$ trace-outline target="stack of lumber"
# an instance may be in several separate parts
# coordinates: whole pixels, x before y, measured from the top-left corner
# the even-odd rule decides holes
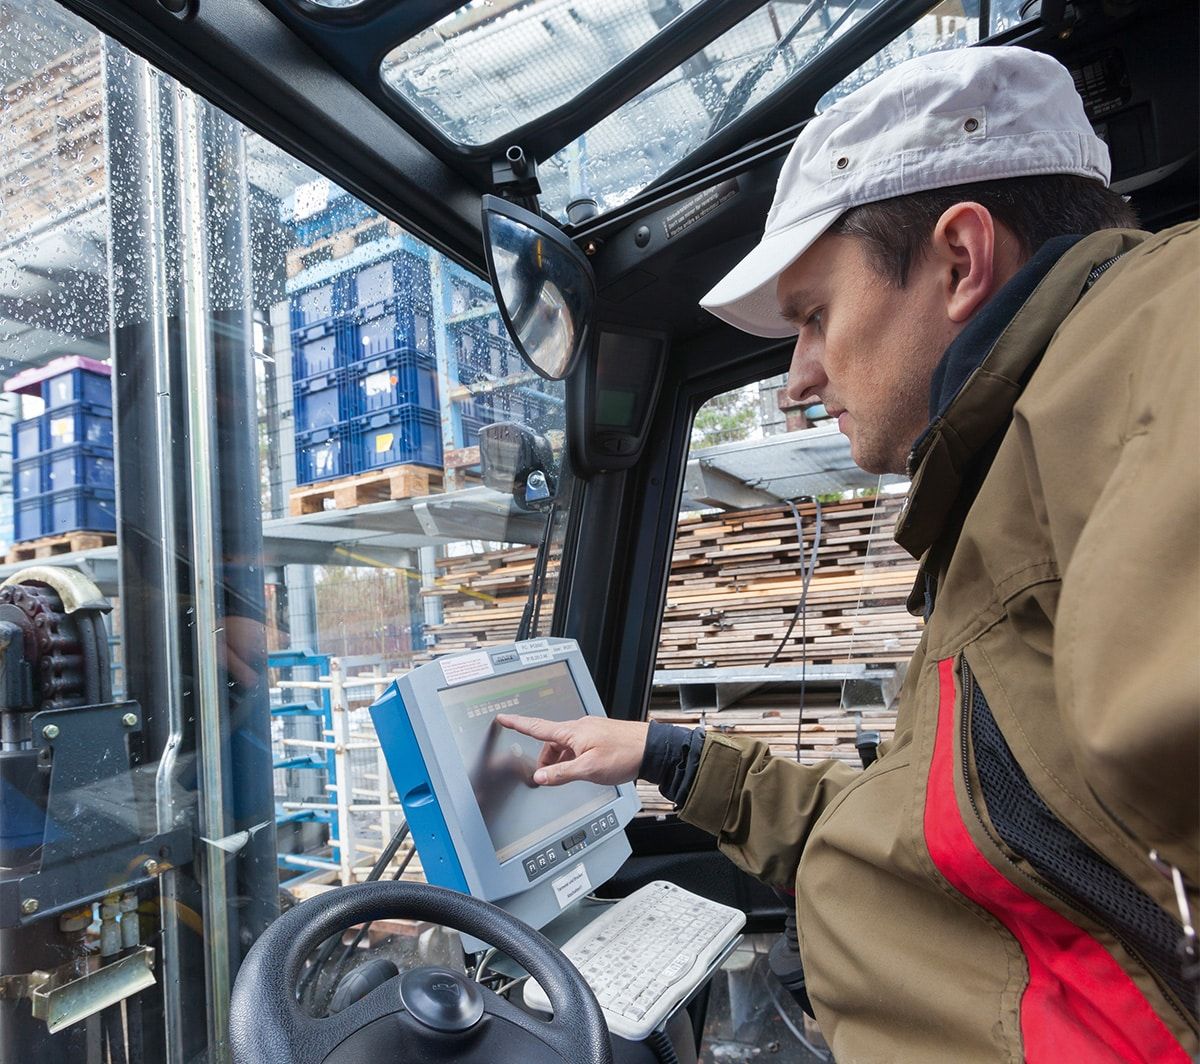
[[[788,628],[800,597],[803,561],[810,555],[816,508],[810,503],[798,506],[805,540],[802,559],[793,514],[787,505],[716,514],[682,514],[679,520],[656,669],[762,665],[768,660]],[[798,665],[805,646],[809,664],[859,663],[891,665],[906,661],[920,637],[920,621],[906,613],[905,603],[917,566],[892,540],[892,528],[902,503],[897,497],[879,496],[824,505],[818,561],[810,587],[805,625],[798,623],[777,662]],[[514,638],[524,606],[536,553],[531,547],[440,560],[437,586],[423,593],[443,599],[443,623],[429,630],[430,653],[436,655],[504,642]],[[543,619],[554,604],[543,603]]]
[[[428,655],[433,656],[512,641],[516,635],[526,602],[537,552],[532,546],[438,560],[439,573],[434,587],[423,590],[422,596],[441,598],[444,623],[426,628]],[[546,627],[553,610],[553,574],[542,607],[542,628]]]
[[[743,666],[765,664],[786,632],[800,597],[803,564],[811,550],[816,521],[815,504],[798,505],[805,542],[802,558],[794,516],[787,505],[708,516],[682,514],[678,528],[657,661],[657,669]],[[894,664],[907,660],[920,637],[920,621],[908,614],[904,605],[916,574],[916,563],[892,541],[892,530],[903,501],[887,495],[823,505],[818,563],[809,588],[805,623],[797,625],[778,663],[798,663],[806,646],[809,664],[859,663]]]
[[[858,765],[861,760],[853,741],[860,731],[878,731],[883,739],[890,739],[895,729],[895,709],[877,704],[855,704],[852,691],[822,690],[807,689],[801,710],[799,690],[770,685],[740,700],[736,706],[718,711],[700,712],[681,709],[673,689],[657,689],[651,699],[650,719],[691,728],[700,726],[726,734],[766,742],[773,754],[809,764],[832,758]],[[642,815],[657,816],[671,811],[672,807],[654,785],[639,781],[638,790],[642,803]]]

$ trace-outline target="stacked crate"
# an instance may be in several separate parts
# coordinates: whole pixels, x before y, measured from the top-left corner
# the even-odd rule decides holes
[[[545,425],[549,414],[552,423],[561,423],[561,415],[555,413],[554,406],[562,402],[550,392],[553,386],[528,368],[510,339],[498,311],[491,302],[490,288],[486,293],[489,304],[451,316],[447,324],[448,342],[457,366],[459,381],[470,393],[458,401],[461,438],[460,447],[477,445],[479,429],[485,425],[502,421],[517,421],[538,430]]]
[[[288,254],[287,286],[292,337],[297,486],[308,486],[403,464],[442,469],[443,443],[456,449],[455,455],[478,444],[479,429],[496,421],[516,420],[537,429],[561,422],[561,392],[527,368],[508,338],[487,281],[450,262],[335,187],[319,181],[300,188],[282,208],[296,245]]]
[[[441,468],[441,445],[435,358],[432,353],[432,311],[428,262],[411,250],[392,247],[387,253],[294,291],[290,299],[293,360],[293,391],[296,434],[297,484],[310,484],[394,465],[413,464]]]
[[[106,364],[78,356],[67,356],[18,374],[4,383],[5,391],[33,395],[44,401],[45,412],[13,424],[14,513],[14,540],[25,541],[78,531],[115,532],[116,523],[111,382],[111,370]]]
[[[356,340],[345,293],[345,278],[336,276],[291,295],[290,303],[295,431],[296,483],[305,484],[350,475],[354,470],[349,432],[349,394],[346,368],[354,350]]]
[[[346,276],[353,305],[357,344],[348,372],[352,412],[351,435],[358,472],[370,472],[387,466],[412,464],[440,468],[442,463],[441,425],[434,350],[431,278],[428,259],[411,246],[351,270]]]

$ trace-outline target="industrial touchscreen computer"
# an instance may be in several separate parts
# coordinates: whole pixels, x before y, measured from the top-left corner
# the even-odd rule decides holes
[[[504,712],[555,721],[605,714],[580,651],[572,639],[540,639],[444,657],[414,670],[390,686],[370,710],[428,881],[491,901],[535,927],[542,927],[566,907],[610,878],[631,853],[623,828],[640,807],[634,785],[606,786],[578,781],[555,787],[538,787],[532,780],[542,743],[500,726],[494,718]]]

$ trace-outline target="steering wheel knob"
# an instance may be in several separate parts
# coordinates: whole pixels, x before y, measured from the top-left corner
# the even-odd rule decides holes
[[[403,973],[399,986],[400,999],[412,1017],[432,1029],[444,1032],[462,1032],[474,1026],[484,1014],[484,998],[477,983],[452,970],[435,967],[420,967]]]

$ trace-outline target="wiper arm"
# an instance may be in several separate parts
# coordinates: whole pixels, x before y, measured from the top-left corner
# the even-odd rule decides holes
[[[710,125],[706,139],[712,136],[741,113],[757,85],[767,73],[782,50],[789,46],[817,12],[827,5],[828,0],[812,0],[790,28],[783,34],[770,51],[758,64],[744,74],[734,86],[720,112]],[[798,63],[798,68],[802,69],[813,55],[820,51],[845,23],[860,4],[862,0],[850,0],[844,11],[806,52]]]

